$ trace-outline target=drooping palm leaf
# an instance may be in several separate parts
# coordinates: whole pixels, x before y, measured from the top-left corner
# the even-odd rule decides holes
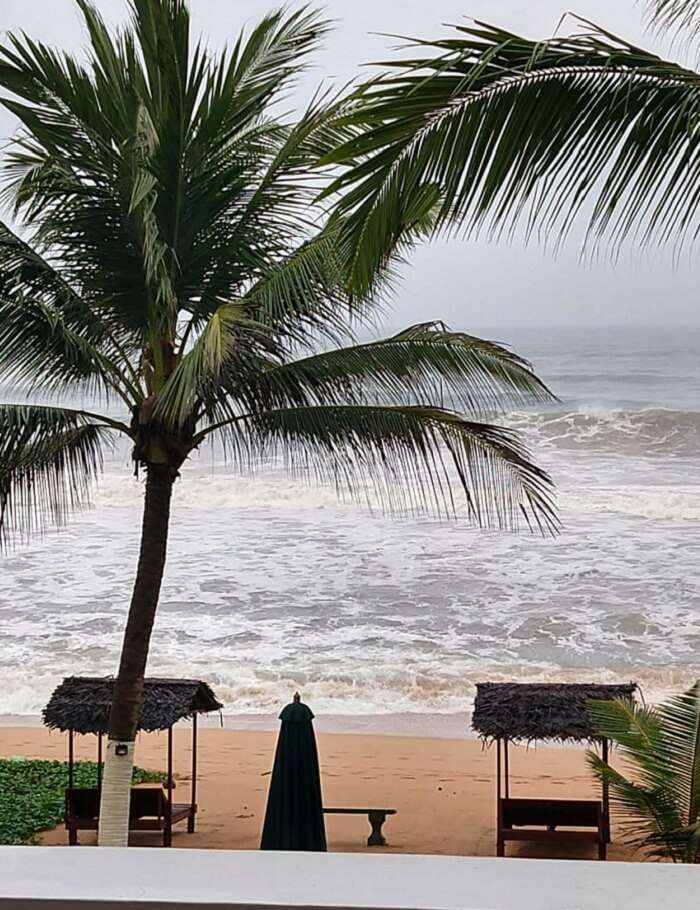
[[[29,394],[39,391],[60,392],[72,388],[83,389],[89,393],[110,395],[122,378],[117,366],[104,357],[82,336],[67,327],[60,313],[38,302],[23,298],[17,292],[5,294],[0,289],[0,376],[4,382],[19,386]]]
[[[692,243],[700,226],[697,209],[700,163],[698,116],[700,109],[700,75],[643,50],[586,22],[582,34],[537,43],[483,23],[458,27],[454,38],[419,44],[414,58],[386,63],[387,75],[364,86],[344,120],[361,133],[326,158],[349,168],[327,192],[343,192],[337,207],[344,217],[344,248],[352,285],[360,291],[405,227],[405,211],[430,188],[437,188],[437,227],[463,226],[471,230],[539,232],[560,241],[587,205],[590,238],[607,238],[614,246],[629,235],[641,243]]]
[[[62,383],[95,383],[104,394],[114,391],[123,397],[127,394],[138,397],[139,382],[135,369],[136,353],[133,339],[117,325],[106,325],[99,310],[90,306],[49,262],[5,225],[0,222],[0,299],[2,310],[0,353],[0,378],[7,382],[17,379],[34,389],[55,388]]]
[[[0,405],[0,545],[11,543],[15,534],[23,538],[50,523],[61,526],[72,512],[88,505],[92,486],[102,469],[102,448],[120,427],[113,421],[110,425],[78,411],[29,405]]]
[[[676,29],[680,32],[687,31],[691,33],[695,33],[700,25],[700,3],[696,0],[646,0],[645,4],[649,12],[652,23],[657,26],[664,29]]]
[[[328,405],[270,409],[233,419],[217,429],[239,449],[241,445],[241,425],[248,430],[252,451],[266,458],[282,457],[291,473],[331,483],[355,499],[378,502],[381,507],[392,512],[420,511],[449,517],[464,514],[481,527],[518,528],[523,522],[548,534],[558,530],[550,477],[530,461],[526,450],[514,434],[502,428],[473,422],[441,408],[420,406]]]

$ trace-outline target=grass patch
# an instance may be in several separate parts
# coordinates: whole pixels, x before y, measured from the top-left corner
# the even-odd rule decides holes
[[[65,789],[68,783],[68,763],[59,761],[12,759],[0,759],[0,845],[17,845],[34,843],[39,832],[55,827],[64,820],[65,808]],[[81,761],[74,764],[74,786],[88,788],[97,786],[97,763]],[[165,780],[165,774],[134,768],[134,783],[158,782]]]

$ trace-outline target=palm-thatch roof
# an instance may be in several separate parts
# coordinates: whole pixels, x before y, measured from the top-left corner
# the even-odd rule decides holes
[[[56,688],[43,712],[43,723],[50,728],[86,734],[107,733],[114,678],[68,677]],[[222,706],[207,683],[197,680],[149,678],[145,680],[144,697],[138,727],[140,731],[165,730],[180,720],[195,715],[219,710]]]
[[[485,739],[533,740],[593,740],[597,738],[589,717],[587,705],[590,700],[603,700],[634,697],[638,687],[633,683],[614,685],[586,684],[548,684],[482,683],[477,685],[477,693],[472,720],[472,727]]]

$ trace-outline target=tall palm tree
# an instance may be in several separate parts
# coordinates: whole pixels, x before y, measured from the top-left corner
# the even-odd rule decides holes
[[[192,43],[185,0],[132,0],[129,26],[112,35],[89,0],[79,0],[90,41],[85,63],[23,36],[10,36],[0,51],[2,102],[22,124],[4,159],[5,195],[21,228],[0,225],[0,383],[21,387],[31,403],[0,405],[0,537],[8,545],[87,504],[106,446],[121,436],[131,442],[135,471],[146,477],[140,552],[111,709],[99,831],[100,844],[126,845],[134,743],[151,634],[165,565],[172,488],[192,452],[212,439],[222,441],[233,469],[244,471],[256,461],[282,455],[290,469],[363,497],[373,491],[388,509],[414,508],[467,516],[483,526],[515,527],[522,517],[547,532],[557,528],[549,476],[535,466],[513,432],[481,421],[504,404],[552,399],[525,361],[499,345],[451,331],[439,323],[420,324],[382,341],[356,343],[352,327],[373,313],[381,299],[375,285],[367,295],[347,294],[338,251],[339,221],[328,223],[316,199],[325,173],[314,165],[348,133],[331,121],[332,106],[317,98],[294,122],[280,115],[280,102],[326,31],[326,23],[310,10],[272,13],[219,57]],[[439,390],[448,393],[460,413],[437,406]],[[73,406],[78,395],[95,403],[87,408]]]
[[[350,268],[353,289],[359,293],[371,284],[375,269],[388,259],[398,234],[408,240],[417,229],[410,216],[415,206],[428,205],[434,213],[433,230],[460,228],[469,232],[537,234],[557,246],[580,218],[591,250],[603,243],[613,254],[625,238],[639,245],[671,242],[676,252],[693,245],[700,231],[700,73],[652,54],[582,19],[574,35],[536,42],[481,22],[456,26],[453,35],[437,41],[414,41],[411,55],[386,62],[378,76],[361,87],[339,121],[358,131],[326,158],[347,167],[327,193],[343,192],[337,208],[344,218],[342,250]],[[691,42],[700,32],[699,0],[657,0],[650,5],[658,29],[688,29]]]
[[[589,709],[595,727],[601,736],[610,739],[616,747],[624,769],[614,768],[593,752],[588,753],[588,761],[598,777],[609,783],[612,797],[618,811],[623,836],[629,843],[650,856],[685,863],[700,863],[700,682],[689,690],[655,707],[645,707],[626,700],[592,702]]]

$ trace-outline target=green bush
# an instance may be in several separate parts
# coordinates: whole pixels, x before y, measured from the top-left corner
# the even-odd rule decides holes
[[[64,793],[68,783],[68,763],[59,761],[12,759],[0,759],[0,845],[30,844],[36,842],[36,835],[41,831],[53,828],[64,820],[65,800]],[[74,771],[74,785],[78,787],[95,787],[97,783],[97,766],[95,762],[75,762]],[[134,783],[158,782],[165,779],[163,773],[134,768]]]

